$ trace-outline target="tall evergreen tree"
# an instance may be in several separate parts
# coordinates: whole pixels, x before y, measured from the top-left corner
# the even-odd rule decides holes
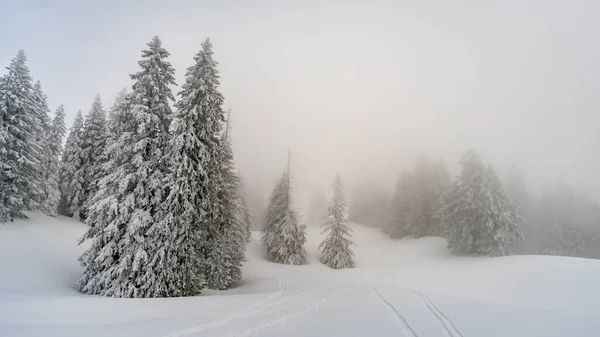
[[[320,258],[321,262],[329,267],[335,269],[354,268],[354,254],[350,247],[352,245],[351,236],[351,230],[348,225],[347,214],[347,205],[341,179],[337,174],[334,183],[334,194],[330,203],[329,202],[327,221],[323,224],[324,229],[322,233],[329,232],[325,240],[320,244],[319,248],[322,254]]]
[[[98,188],[98,182],[101,175],[101,168],[102,164],[101,160],[106,140],[106,113],[102,105],[100,96],[97,95],[92,105],[92,109],[87,114],[84,122],[82,144],[81,148],[83,158],[81,166],[75,173],[75,179],[82,182],[82,194],[80,199],[76,203],[72,203],[71,207],[74,217],[85,221],[87,214],[87,210],[91,203],[92,199]]]
[[[83,137],[84,119],[81,111],[78,111],[69,132],[65,145],[64,152],[61,159],[61,167],[59,175],[59,187],[61,196],[61,200],[59,206],[59,213],[68,216],[73,216],[73,209],[72,205],[80,205],[83,201],[83,181],[78,180],[82,178],[75,173],[83,166],[84,158],[82,149],[83,141]]]
[[[461,158],[462,171],[454,185],[447,204],[443,206],[444,220],[449,229],[449,248],[454,252],[460,254],[488,255],[495,256],[509,255],[515,252],[519,243],[523,240],[519,219],[514,206],[510,203],[503,186],[492,169],[485,166],[475,151],[469,150]]]
[[[61,104],[57,109],[49,127],[47,141],[47,151],[45,176],[46,188],[46,197],[40,209],[46,214],[52,216],[56,216],[58,211],[58,206],[60,201],[59,180],[59,175],[61,163],[60,158],[62,151],[62,143],[64,135],[66,131],[64,119],[65,115],[64,108]]]
[[[174,272],[179,262],[179,255],[169,250],[184,248],[178,244],[176,233],[179,229],[164,226],[158,215],[165,191],[163,187],[165,170],[164,155],[174,149],[168,148],[169,133],[168,129],[171,119],[170,104],[174,99],[169,86],[174,84],[174,70],[166,59],[169,55],[157,36],[148,43],[148,48],[142,51],[141,70],[131,76],[134,81],[130,107],[123,117],[119,141],[113,145],[114,155],[105,166],[110,168],[111,173],[100,180],[98,192],[94,195],[86,222],[91,226],[79,241],[92,240],[91,245],[80,258],[84,271],[79,283],[82,291],[93,294],[116,297],[159,297],[183,295],[183,282]]]
[[[47,197],[50,192],[51,188],[47,179],[49,167],[49,160],[51,156],[51,151],[48,137],[49,135],[50,124],[49,109],[46,96],[42,89],[41,83],[37,81],[34,86],[34,103],[32,111],[32,127],[35,129],[33,141],[37,149],[35,161],[40,164],[35,166],[29,178],[31,182],[30,187],[28,201],[28,209],[33,210],[42,209]]]
[[[41,164],[38,160],[41,149],[35,140],[37,129],[34,115],[35,105],[35,96],[29,69],[26,64],[26,57],[22,49],[7,67],[8,73],[0,78],[0,222],[11,221],[15,218],[25,218],[23,211],[28,204],[32,183],[31,177]]]
[[[224,115],[222,108],[223,98],[217,89],[219,84],[216,63],[212,58],[212,46],[207,39],[202,45],[202,49],[194,58],[195,63],[187,69],[185,83],[181,92],[171,129],[172,140],[164,161],[169,165],[169,173],[164,181],[168,191],[166,199],[162,206],[162,226],[172,230],[177,242],[173,249],[180,249],[174,255],[178,259],[173,270],[174,278],[181,279],[183,295],[198,295],[206,285],[216,288],[227,287],[235,282],[232,270],[238,267],[229,254],[229,237],[225,237],[225,231],[230,229],[225,224],[225,208],[223,204],[224,192],[222,138],[221,134]]]
[[[207,284],[209,288],[224,290],[242,281],[242,273],[241,266],[244,259],[247,239],[247,228],[243,218],[243,210],[240,203],[239,186],[239,179],[235,171],[229,131],[229,117],[222,141],[221,157],[217,160],[221,163],[221,173],[223,184],[219,197],[219,202],[223,207],[220,219],[222,227],[213,247],[208,251],[207,262]],[[210,46],[206,44],[204,52],[208,55],[207,50],[210,51]]]
[[[289,168],[289,158],[288,161],[288,166],[286,171],[282,175],[276,184],[270,197],[266,212],[261,240],[265,247],[268,258],[272,261],[277,263],[298,265],[306,263],[306,252],[303,246],[306,242],[305,231],[305,225],[298,225],[297,213],[292,204],[290,177]]]

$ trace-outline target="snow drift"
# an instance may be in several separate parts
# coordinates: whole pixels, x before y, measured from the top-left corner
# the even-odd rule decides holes
[[[319,229],[309,229],[307,233],[308,264],[300,266],[279,265],[265,261],[257,232],[248,247],[243,285],[227,291],[207,291],[200,297],[157,299],[119,299],[88,296],[78,292],[76,282],[82,272],[76,259],[85,247],[78,247],[75,242],[84,233],[85,225],[67,218],[52,218],[34,214],[28,220],[0,226],[0,336],[334,336],[596,336],[600,334],[598,281],[600,277],[600,261],[576,258],[536,256],[517,256],[498,258],[455,257],[447,253],[444,240],[434,237],[393,241],[374,229],[353,224],[357,268],[333,271],[318,262],[318,245],[322,239]]]

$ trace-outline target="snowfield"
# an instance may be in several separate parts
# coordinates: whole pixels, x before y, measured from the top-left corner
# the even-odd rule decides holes
[[[76,245],[86,226],[68,218],[54,218],[33,214],[29,220],[0,226],[0,336],[142,336],[146,337],[213,336],[454,336],[600,336],[600,261],[574,258],[535,256],[518,256],[498,258],[455,257],[448,254],[443,239],[433,237],[392,241],[375,229],[353,224],[357,269],[333,271],[319,263],[317,246],[322,238],[318,229],[308,229],[309,264],[302,266],[277,265],[264,260],[257,232],[248,246],[243,285],[228,291],[207,291],[200,297],[157,299],[119,299],[88,296],[78,292],[76,282],[81,272],[77,258],[84,248]]]

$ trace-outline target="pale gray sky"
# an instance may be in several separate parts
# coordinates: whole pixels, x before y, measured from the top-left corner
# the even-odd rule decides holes
[[[284,166],[287,147],[292,149],[293,167],[300,195],[310,195],[314,184],[328,185],[338,171],[350,186],[361,176],[370,175],[383,182],[394,181],[401,168],[419,152],[444,158],[453,168],[460,152],[470,146],[480,151],[486,161],[493,162],[504,179],[507,167],[517,164],[532,186],[561,177],[575,184],[582,184],[600,197],[600,49],[597,44],[600,29],[600,2],[579,0],[332,1],[53,1],[3,0],[0,16],[0,64],[6,65],[19,49],[25,49],[34,78],[41,80],[52,108],[64,103],[70,121],[78,109],[88,111],[97,92],[103,97],[104,106],[110,106],[116,93],[130,82],[128,75],[137,71],[140,52],[153,35],[160,35],[177,71],[178,84],[182,84],[185,71],[204,38],[211,37],[220,66],[222,90],[233,111],[233,135],[238,167],[255,183],[263,183],[265,193]]]

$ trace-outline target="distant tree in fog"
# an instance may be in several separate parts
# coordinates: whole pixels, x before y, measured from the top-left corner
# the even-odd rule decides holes
[[[390,210],[390,218],[383,231],[393,238],[400,238],[409,235],[416,237],[432,235],[442,235],[441,222],[435,215],[440,206],[441,198],[449,186],[449,177],[443,161],[432,162],[422,157],[417,160],[414,171],[404,171],[398,182]]]
[[[526,186],[518,170],[514,167],[510,169],[506,183],[506,187],[507,195],[509,198],[518,209],[519,214],[526,216],[529,210],[529,198]]]
[[[318,188],[316,188],[313,193],[310,200],[308,211],[308,226],[321,226],[324,220],[328,213],[328,203],[325,194]]]
[[[394,239],[402,238],[408,235],[413,235],[418,228],[418,222],[417,205],[414,205],[415,197],[415,178],[412,172],[405,170],[401,175],[397,183],[393,199],[390,206],[389,219],[382,228],[383,232]]]
[[[391,201],[391,197],[383,187],[369,182],[362,182],[357,187],[352,195],[349,211],[349,221],[355,223],[366,225],[372,227],[382,227],[388,222]]]
[[[531,251],[539,254],[571,256],[600,259],[600,205],[589,197],[584,191],[577,191],[562,181],[551,187],[547,187],[539,200],[531,207],[529,221],[532,234]]]
[[[335,269],[354,268],[354,254],[350,247],[352,245],[351,236],[351,230],[348,225],[347,212],[347,207],[341,179],[338,174],[336,176],[333,187],[334,193],[328,207],[328,212],[326,220],[323,226],[323,233],[328,233],[326,237],[319,246],[321,253],[320,261],[329,267]]]
[[[248,183],[244,183],[242,187],[244,190],[249,213],[250,216],[251,228],[255,230],[260,230],[263,228],[264,220],[264,216],[266,211],[265,198],[263,191],[260,184],[255,181]]]
[[[443,221],[448,227],[449,241],[448,246],[450,250],[458,254],[488,255],[495,256],[514,254],[523,239],[521,228],[521,220],[516,211],[516,207],[512,205],[506,194],[504,187],[491,167],[486,168],[476,152],[470,149],[461,158],[462,170],[450,193],[450,197],[446,199],[448,203],[443,206]]]
[[[507,195],[511,201],[516,207],[518,215],[523,219],[523,223],[522,227],[524,239],[522,247],[520,247],[519,251],[525,253],[530,252],[534,252],[532,243],[534,239],[533,236],[533,231],[532,224],[528,221],[529,217],[530,205],[529,197],[525,183],[517,169],[513,167],[509,171],[506,183],[506,187]]]

